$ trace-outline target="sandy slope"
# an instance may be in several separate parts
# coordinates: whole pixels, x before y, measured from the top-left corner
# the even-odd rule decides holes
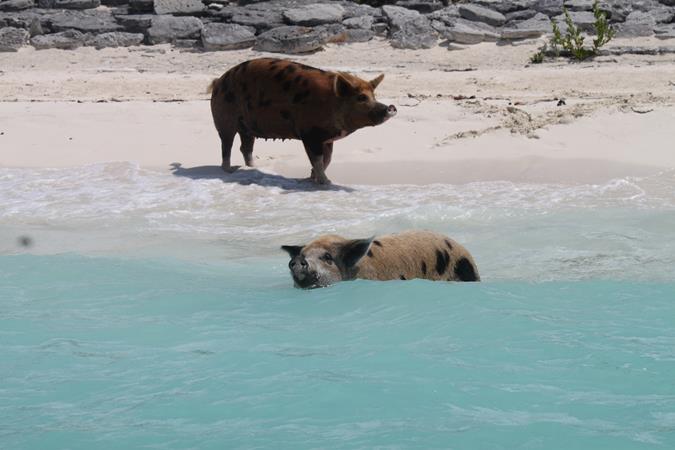
[[[503,47],[491,43],[451,50],[443,47],[422,51],[392,50],[386,42],[377,41],[365,44],[329,47],[325,52],[295,58],[324,68],[348,70],[369,78],[383,71],[387,76],[377,95],[399,107],[399,116],[379,127],[364,129],[339,142],[328,175],[338,183],[454,183],[498,179],[570,182],[593,182],[621,176],[640,175],[675,167],[675,55],[606,57],[578,64],[561,62],[525,67],[537,43]],[[2,54],[0,73],[0,165],[49,167],[78,165],[115,160],[129,160],[168,171],[174,162],[185,168],[219,165],[219,142],[212,126],[205,85],[232,64],[261,54],[250,51],[206,53],[178,52],[167,47],[61,51],[23,50],[16,54]],[[295,177],[306,176],[310,168],[299,141],[274,142],[257,140],[255,154],[260,169]],[[631,44],[664,45],[659,41],[645,39]],[[235,150],[233,164],[241,163],[241,156]]]

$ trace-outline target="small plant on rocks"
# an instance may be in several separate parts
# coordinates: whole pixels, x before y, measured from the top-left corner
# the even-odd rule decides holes
[[[601,47],[608,43],[615,36],[615,31],[608,22],[606,14],[600,10],[597,0],[593,4],[595,36],[592,47],[588,48],[584,46],[585,37],[583,36],[579,27],[575,24],[566,8],[563,10],[565,18],[566,30],[564,35],[555,21],[552,21],[553,34],[549,43],[540,48],[529,60],[533,63],[540,63],[544,61],[545,57],[549,52],[549,46],[554,56],[557,57],[561,55],[568,56],[573,59],[581,61],[597,55]]]
[[[539,50],[530,57],[530,62],[534,64],[539,64],[543,62],[545,58],[547,50],[548,50],[548,46],[549,45],[545,44],[543,46],[539,48]]]
[[[575,59],[578,60],[584,60],[594,55],[592,51],[584,48],[584,42],[585,38],[581,33],[580,29],[575,25],[567,9],[564,9],[565,21],[567,28],[565,35],[560,38],[561,34],[559,29],[555,32],[557,26],[556,22],[552,22],[554,29],[554,39],[556,44],[559,45]]]
[[[593,51],[596,55],[600,48],[609,42],[615,36],[615,30],[608,22],[606,14],[600,11],[597,0],[594,3],[593,9],[595,20],[594,24],[596,33],[596,37],[593,42]]]

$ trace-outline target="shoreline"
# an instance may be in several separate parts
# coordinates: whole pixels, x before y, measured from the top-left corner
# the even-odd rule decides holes
[[[498,181],[565,183],[594,183],[630,176],[646,176],[675,167],[675,156],[666,144],[672,132],[667,126],[675,121],[675,107],[660,107],[646,114],[627,113],[618,111],[598,112],[569,124],[559,124],[536,130],[537,139],[501,128],[473,137],[453,137],[464,127],[489,125],[474,118],[461,118],[461,108],[444,101],[424,101],[413,107],[401,107],[398,117],[382,126],[360,130],[336,144],[334,162],[328,169],[329,177],[337,184],[458,184],[481,181]],[[172,164],[179,163],[185,169],[204,166],[218,169],[220,161],[219,142],[211,122],[208,101],[193,101],[176,103],[129,102],[113,103],[0,103],[0,110],[4,116],[1,139],[5,149],[0,157],[0,167],[75,167],[103,162],[132,161],[145,168],[169,172]],[[257,139],[255,146],[256,169],[290,178],[306,178],[310,166],[299,140],[277,141]],[[236,139],[232,159],[234,166],[243,163]]]

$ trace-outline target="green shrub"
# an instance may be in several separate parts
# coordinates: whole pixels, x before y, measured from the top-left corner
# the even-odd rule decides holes
[[[584,48],[584,37],[581,33],[580,29],[575,25],[567,9],[564,8],[565,21],[567,29],[565,36],[560,37],[561,34],[559,28],[557,33],[555,33],[556,24],[552,21],[554,27],[554,44],[559,45],[575,59],[578,60],[584,60],[595,54],[592,51]],[[593,6],[597,5],[597,1]]]
[[[594,24],[596,33],[596,37],[593,42],[593,51],[595,55],[600,48],[609,42],[615,36],[615,30],[608,22],[606,14],[600,11],[597,0],[593,4],[593,9],[595,20]]]
[[[567,29],[564,37],[556,22],[552,20],[553,35],[550,40],[549,44],[542,47],[530,58],[530,62],[537,63],[543,62],[544,58],[548,51],[549,45],[555,57],[562,55],[581,61],[597,55],[600,48],[609,42],[615,36],[615,31],[608,21],[605,13],[601,11],[598,4],[598,0],[595,1],[593,5],[595,37],[592,48],[585,48],[584,43],[585,38],[582,34],[580,29],[573,21],[567,9],[563,9]]]

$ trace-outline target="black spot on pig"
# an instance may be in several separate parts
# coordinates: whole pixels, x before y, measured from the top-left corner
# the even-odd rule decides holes
[[[466,258],[462,257],[457,262],[455,266],[454,271],[458,278],[462,281],[466,281],[470,282],[479,280],[476,274],[475,269],[472,263]]]
[[[445,250],[442,251],[437,249],[436,252],[436,272],[440,275],[444,273],[447,269],[449,262],[449,253]]]

